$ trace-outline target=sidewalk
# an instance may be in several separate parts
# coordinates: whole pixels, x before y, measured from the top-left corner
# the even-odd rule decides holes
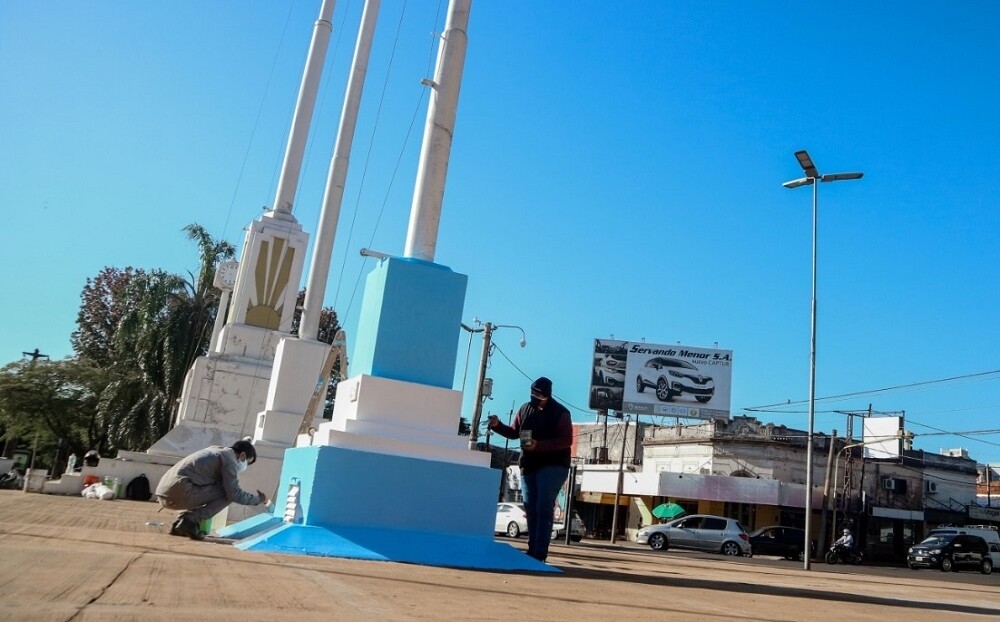
[[[973,618],[1000,615],[1000,577],[990,576],[986,585],[943,582],[937,573],[921,573],[904,582],[897,578],[779,568],[728,558],[711,559],[656,555],[625,547],[554,544],[550,561],[565,571],[556,576],[471,571],[389,563],[243,552],[227,544],[194,541],[165,535],[173,516],[154,503],[111,501],[0,491],[0,620],[224,620],[474,620],[780,620],[943,620],[969,613]]]

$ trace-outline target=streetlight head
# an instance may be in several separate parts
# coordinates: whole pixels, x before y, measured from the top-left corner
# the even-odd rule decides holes
[[[526,339],[522,337],[522,338],[520,341],[520,347],[525,348],[526,346]]]
[[[850,172],[846,173],[825,174],[819,179],[823,182],[831,182],[847,180],[854,180],[862,178],[864,174],[863,172]]]
[[[791,189],[806,185],[812,185],[816,179],[810,177],[806,177],[793,180],[781,184],[785,187]]]
[[[807,177],[814,178],[819,176],[817,169],[806,150],[795,151],[795,154],[794,154]]]

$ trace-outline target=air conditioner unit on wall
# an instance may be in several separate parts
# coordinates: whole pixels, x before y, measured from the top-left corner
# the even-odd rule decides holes
[[[882,481],[882,488],[897,494],[907,494],[907,480],[889,477],[885,477]]]
[[[928,480],[924,480],[924,490],[925,494],[933,494],[937,492],[937,482],[932,481]]]

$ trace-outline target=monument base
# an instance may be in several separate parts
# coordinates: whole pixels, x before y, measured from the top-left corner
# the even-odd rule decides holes
[[[494,541],[495,510],[501,472],[484,467],[325,446],[286,449],[275,508],[267,518],[255,517],[217,531],[221,537],[240,539],[234,546],[246,550],[398,562],[453,567],[511,571],[556,572],[560,571],[524,554],[508,544]]]

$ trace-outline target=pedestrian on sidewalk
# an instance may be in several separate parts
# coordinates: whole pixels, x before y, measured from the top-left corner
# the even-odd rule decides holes
[[[170,530],[170,535],[185,536],[198,540],[205,538],[200,532],[199,523],[216,515],[231,503],[236,503],[249,506],[268,503],[266,495],[260,489],[255,494],[241,490],[237,475],[256,461],[256,451],[248,437],[234,443],[231,447],[213,446],[193,453],[183,459],[166,472],[157,485],[155,496],[164,508],[180,511]]]
[[[496,415],[489,415],[488,428],[507,439],[521,439],[521,452],[520,463],[522,482],[522,493],[528,528],[528,555],[543,562],[547,557],[554,517],[555,502],[569,472],[573,431],[570,413],[565,407],[552,398],[552,381],[545,377],[539,377],[531,386],[530,401],[521,406],[512,425],[507,427]]]

